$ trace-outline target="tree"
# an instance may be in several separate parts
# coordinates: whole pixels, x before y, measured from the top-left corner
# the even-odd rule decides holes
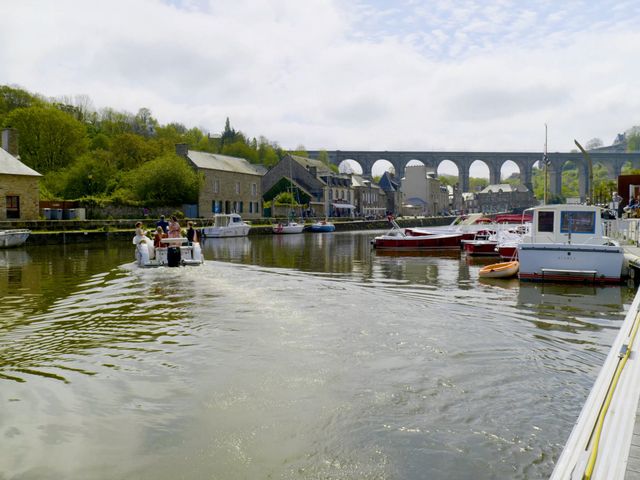
[[[227,117],[226,120],[224,130],[221,136],[220,141],[220,149],[222,150],[226,144],[234,143],[237,139],[237,132],[232,127],[231,129],[229,117]]]
[[[599,138],[592,138],[592,139],[588,141],[585,145],[585,149],[587,150],[591,150],[596,148],[601,147],[604,145],[602,140]]]
[[[127,179],[130,187],[136,199],[149,204],[164,205],[178,205],[184,203],[197,203],[198,193],[202,179],[187,163],[185,159],[174,154],[170,153],[147,162],[130,172]]]
[[[4,85],[0,87],[0,117],[18,108],[27,108],[33,106],[42,106],[45,104],[39,98],[22,89]]]
[[[309,157],[309,155],[304,146],[305,145],[298,145],[295,150],[290,152],[293,156],[294,155],[307,158]]]
[[[57,109],[36,106],[32,107],[15,109],[4,118],[4,126],[14,128],[19,132],[21,158],[24,163],[41,173],[45,173],[66,167],[87,150],[88,142],[86,129],[84,125],[69,115]]]
[[[132,133],[123,133],[114,137],[111,149],[114,159],[118,168],[124,170],[131,170],[150,160],[160,155],[161,151],[158,144],[146,141],[143,137]]]
[[[243,142],[235,142],[224,146],[221,153],[225,155],[236,157],[243,158],[247,160],[251,163],[258,163],[258,153],[249,146]]]
[[[625,137],[627,141],[627,151],[630,152],[640,151],[640,126],[635,126],[625,131]]]
[[[114,189],[116,185],[117,171],[111,164],[108,158],[108,153],[104,151],[100,151],[92,154],[86,154],[80,157],[63,172],[64,185],[61,193],[65,198],[76,199],[88,196],[99,196],[107,194]]]

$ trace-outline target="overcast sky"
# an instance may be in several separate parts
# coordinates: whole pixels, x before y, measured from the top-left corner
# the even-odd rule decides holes
[[[107,106],[134,113],[147,106],[161,124],[175,121],[218,134],[229,116],[233,127],[252,137],[262,135],[288,149],[303,144],[307,149],[541,151],[544,143],[544,123],[549,125],[549,151],[570,151],[576,138],[583,144],[597,136],[608,146],[618,133],[640,123],[640,1],[576,0],[525,1],[313,0],[1,0],[0,5],[0,83],[15,85],[49,97],[88,95],[97,109]]]

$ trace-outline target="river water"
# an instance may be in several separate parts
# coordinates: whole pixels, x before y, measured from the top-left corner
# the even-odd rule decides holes
[[[206,265],[192,268],[141,270],[133,267],[131,241],[59,246],[36,246],[0,252],[0,480],[9,479],[441,479],[548,478],[635,293],[628,287],[544,286],[510,280],[478,281],[481,265],[459,254],[406,256],[384,255],[370,249],[371,232],[209,239],[204,245]]]

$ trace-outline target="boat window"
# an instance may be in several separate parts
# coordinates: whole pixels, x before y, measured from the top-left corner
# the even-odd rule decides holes
[[[538,225],[537,232],[554,232],[554,212],[550,211],[539,211],[538,214]]]
[[[565,212],[561,212],[561,233],[575,233],[594,234],[595,232],[596,218],[595,212],[591,211],[567,211]]]

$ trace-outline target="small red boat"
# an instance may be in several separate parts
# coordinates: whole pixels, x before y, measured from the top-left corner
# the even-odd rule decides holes
[[[371,241],[375,249],[412,250],[444,250],[448,249],[457,250],[460,248],[461,233],[442,234],[415,236],[405,235],[403,232],[401,236],[391,233],[376,237]]]
[[[465,253],[469,255],[476,256],[498,256],[496,249],[498,243],[496,240],[482,239],[480,240],[468,240],[463,242]]]
[[[463,233],[446,233],[427,235],[417,235],[407,234],[403,229],[399,227],[395,220],[391,220],[393,227],[387,234],[380,236],[374,238],[371,242],[374,248],[378,249],[397,250],[454,250],[460,248],[460,243]]]

